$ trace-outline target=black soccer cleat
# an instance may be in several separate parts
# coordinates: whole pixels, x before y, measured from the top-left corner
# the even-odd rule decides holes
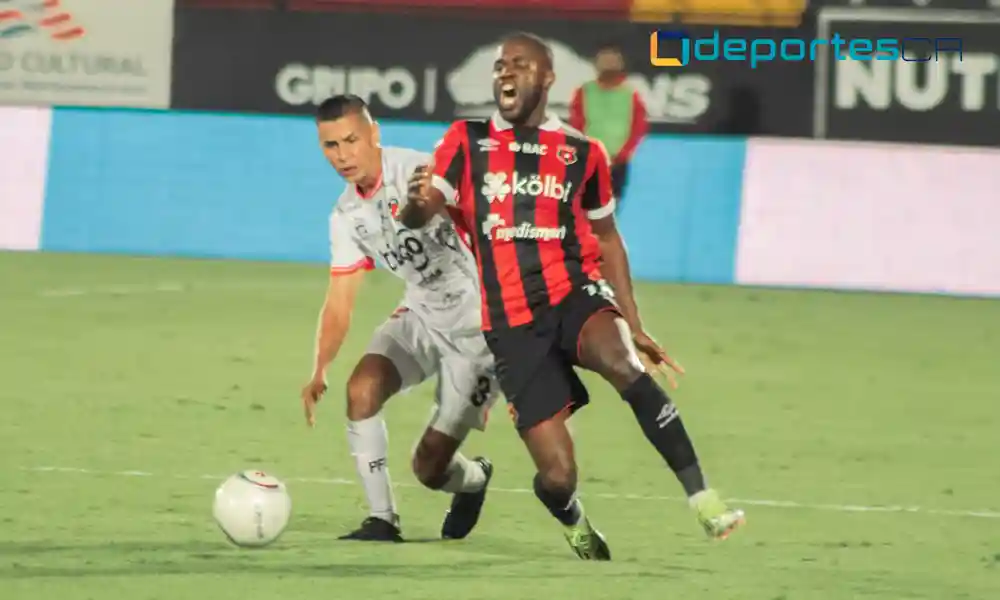
[[[404,541],[401,535],[401,532],[397,524],[390,522],[378,517],[370,516],[364,520],[359,528],[338,538],[341,540],[383,542],[391,542],[400,543]]]
[[[442,526],[441,535],[442,539],[464,539],[475,527],[479,519],[485,500],[489,484],[493,474],[493,466],[489,459],[482,457],[472,459],[481,466],[485,474],[485,483],[480,491],[468,493],[456,493],[453,498],[451,506],[447,512]]]

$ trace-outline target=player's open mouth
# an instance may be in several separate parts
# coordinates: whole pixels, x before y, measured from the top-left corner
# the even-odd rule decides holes
[[[516,87],[512,84],[505,84],[501,86],[500,93],[499,104],[501,108],[506,109],[512,108],[516,103],[518,95]]]

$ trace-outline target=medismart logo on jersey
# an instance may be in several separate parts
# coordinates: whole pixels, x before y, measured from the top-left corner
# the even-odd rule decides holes
[[[829,39],[817,38],[808,39],[794,38],[723,38],[716,29],[710,37],[693,38],[687,32],[655,30],[650,35],[650,64],[655,67],[676,68],[689,65],[692,61],[713,62],[718,61],[747,62],[752,69],[763,63],[779,60],[792,62],[815,61],[818,53],[829,48],[838,60],[873,61],[935,62],[954,57],[961,62],[963,54],[963,38],[951,37],[929,37],[845,38],[836,32]]]
[[[495,213],[491,213],[482,224],[482,232],[490,241],[512,241],[518,239],[545,241],[561,240],[565,238],[567,231],[566,226],[554,227],[539,227],[528,222],[524,222],[516,226],[507,226],[507,221]]]

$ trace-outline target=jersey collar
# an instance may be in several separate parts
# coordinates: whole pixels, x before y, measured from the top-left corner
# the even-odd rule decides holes
[[[563,126],[562,121],[555,115],[547,114],[544,121],[538,128],[547,131],[559,131]],[[492,117],[491,121],[494,128],[499,131],[512,129],[513,125],[501,117],[498,111]]]
[[[374,197],[377,192],[383,187],[383,180],[386,169],[385,158],[384,151],[383,151],[381,171],[376,181],[375,185],[371,188],[367,194],[363,193],[360,187],[355,186],[356,192],[359,197],[366,200],[369,200]]]

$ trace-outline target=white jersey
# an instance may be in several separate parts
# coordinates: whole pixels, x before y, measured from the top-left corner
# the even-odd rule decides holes
[[[429,164],[433,157],[427,154],[405,148],[386,147],[382,149],[382,180],[373,193],[363,197],[353,185],[348,186],[337,201],[330,218],[331,274],[347,273],[362,269],[373,269],[377,264],[407,282],[402,305],[416,313],[431,327],[449,335],[479,335],[481,320],[478,272],[474,256],[459,237],[450,219],[438,214],[421,230],[408,230],[394,217],[406,197],[409,178],[418,166]]]

